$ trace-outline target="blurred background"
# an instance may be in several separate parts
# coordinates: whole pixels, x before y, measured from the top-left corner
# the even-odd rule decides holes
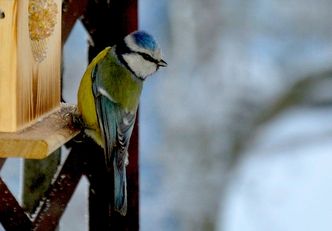
[[[162,47],[165,58],[169,65],[147,80],[141,100],[140,114],[141,230],[180,231],[196,230],[241,231],[282,231],[286,230],[319,231],[332,230],[332,154],[332,27],[331,18],[332,2],[328,0],[178,0],[139,0],[140,28],[147,31],[156,37]],[[76,104],[76,94],[80,79],[87,64],[87,43],[88,37],[81,24],[77,23],[64,49],[65,72],[63,87],[64,99]],[[83,178],[61,222],[61,230],[87,230],[87,181]],[[19,179],[20,160],[10,159],[0,173],[18,198],[20,194]]]

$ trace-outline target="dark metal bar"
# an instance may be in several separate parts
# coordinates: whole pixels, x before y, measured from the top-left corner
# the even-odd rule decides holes
[[[66,207],[78,184],[83,172],[84,166],[84,158],[81,154],[83,151],[80,145],[74,145],[72,150],[69,155],[55,181],[47,192],[45,197],[46,199],[43,204],[33,223],[33,230],[37,231],[54,230],[58,225],[58,223]]]
[[[32,223],[31,221],[20,206],[17,201],[8,188],[1,178],[0,179],[0,222],[4,228],[8,231],[27,231],[31,230]]]

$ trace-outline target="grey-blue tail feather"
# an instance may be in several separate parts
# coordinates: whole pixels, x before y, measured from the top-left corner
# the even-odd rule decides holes
[[[125,163],[121,161],[123,163],[119,164],[117,162],[117,158],[114,158],[113,164],[114,168],[114,210],[119,212],[121,215],[125,216],[127,212],[127,191],[126,172],[126,167]]]

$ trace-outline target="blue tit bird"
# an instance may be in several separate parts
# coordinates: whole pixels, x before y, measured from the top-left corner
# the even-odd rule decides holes
[[[168,66],[161,56],[161,49],[153,37],[147,33],[142,31],[137,31],[128,35],[121,41],[117,44],[111,47],[107,47],[96,56],[89,65],[80,83],[78,94],[78,109],[81,114],[81,119],[83,123],[85,133],[104,149],[106,166],[110,169],[114,169],[114,210],[118,212],[122,215],[126,215],[127,210],[126,167],[128,163],[128,147],[135,120],[140,97],[144,80],[150,75],[157,71],[161,67]]]

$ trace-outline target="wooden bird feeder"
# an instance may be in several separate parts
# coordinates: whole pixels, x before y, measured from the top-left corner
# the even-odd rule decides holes
[[[60,71],[61,49],[61,8],[62,0],[0,0],[0,110],[0,132],[16,132],[31,125],[46,115],[60,108]]]
[[[116,213],[110,213],[110,207],[114,190],[111,184],[113,177],[104,165],[103,149],[88,139],[82,139],[82,142],[70,142],[71,151],[60,167],[60,152],[56,151],[46,159],[45,157],[78,134],[80,130],[72,126],[72,114],[76,112],[76,106],[60,105],[60,62],[61,38],[60,30],[62,30],[62,43],[64,43],[77,19],[80,18],[90,35],[94,45],[89,47],[89,53],[90,59],[106,46],[112,45],[120,38],[137,29],[137,0],[117,0],[111,1],[103,0],[0,0],[0,171],[7,157],[24,157],[23,197],[20,205],[0,176],[0,226],[7,230],[33,230],[37,231],[52,230],[58,230],[58,224],[82,176],[86,176],[90,183],[89,206],[89,222],[90,230],[139,230],[139,204],[138,123],[135,124],[129,148],[129,160],[130,164],[127,169],[128,214],[124,217]],[[110,35],[108,28],[113,28]],[[38,161],[28,159],[44,159]]]

